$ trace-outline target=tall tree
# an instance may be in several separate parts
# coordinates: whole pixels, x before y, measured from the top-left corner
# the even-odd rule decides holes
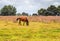
[[[10,5],[5,5],[1,10],[1,15],[5,16],[16,15],[16,8]]]
[[[47,9],[40,8],[42,9],[38,10],[38,15],[46,15],[44,14],[46,10]]]
[[[53,15],[57,15],[57,7],[56,9],[55,5],[51,5],[51,6],[47,8],[47,11],[52,12],[54,12],[49,15]],[[53,13],[54,13],[55,14],[53,14]]]
[[[22,12],[22,15],[27,16],[28,16],[28,13]]]
[[[60,13],[60,4],[57,8],[57,12],[58,12],[57,14],[59,17]]]

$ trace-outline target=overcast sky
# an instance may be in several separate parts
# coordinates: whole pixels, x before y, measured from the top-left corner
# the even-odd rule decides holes
[[[35,13],[37,13],[38,9],[42,8],[46,8],[51,5],[55,5],[56,6],[60,5],[60,0],[0,0],[0,8],[1,8],[5,5],[12,5],[16,7],[17,9],[17,13],[20,13],[25,12],[30,14]]]

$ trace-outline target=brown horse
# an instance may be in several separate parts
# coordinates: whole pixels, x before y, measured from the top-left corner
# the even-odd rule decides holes
[[[22,16],[18,18],[15,20],[19,21],[20,26],[21,25],[21,21],[24,22],[23,25],[26,23],[27,27],[29,24],[29,22],[26,16]]]

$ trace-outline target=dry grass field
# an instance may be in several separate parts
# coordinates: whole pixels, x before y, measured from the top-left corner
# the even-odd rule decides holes
[[[60,21],[60,18],[58,17],[53,18],[53,17],[50,17],[48,22],[46,22],[47,21],[47,18],[46,17],[41,17],[41,19],[38,18],[38,20],[36,20],[37,18],[36,16],[35,19],[33,20],[34,17],[28,17],[30,22],[29,22],[29,26],[27,26],[25,25],[23,26],[23,25],[20,25],[17,22],[14,22],[15,19],[16,19],[17,16],[15,17],[13,16],[13,17],[6,17],[6,16],[5,17],[0,16],[1,19],[0,19],[0,41],[60,41],[60,23],[58,21]],[[38,21],[42,19],[42,21]],[[50,19],[54,21],[50,21]],[[43,18],[45,18],[43,19]],[[31,19],[30,19],[31,18]],[[45,19],[45,20],[44,20]],[[54,20],[55,19],[55,20]],[[10,21],[9,21],[10,20]],[[35,20],[36,20],[36,21]]]
[[[29,21],[38,22],[49,22],[53,21],[56,22],[60,22],[60,16],[27,16]],[[0,20],[6,20],[11,21],[15,21],[17,17],[21,17],[19,16],[0,16]]]

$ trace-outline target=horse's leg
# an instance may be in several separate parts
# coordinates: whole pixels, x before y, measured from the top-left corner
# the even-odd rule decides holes
[[[21,26],[21,21],[19,19],[19,23]]]

